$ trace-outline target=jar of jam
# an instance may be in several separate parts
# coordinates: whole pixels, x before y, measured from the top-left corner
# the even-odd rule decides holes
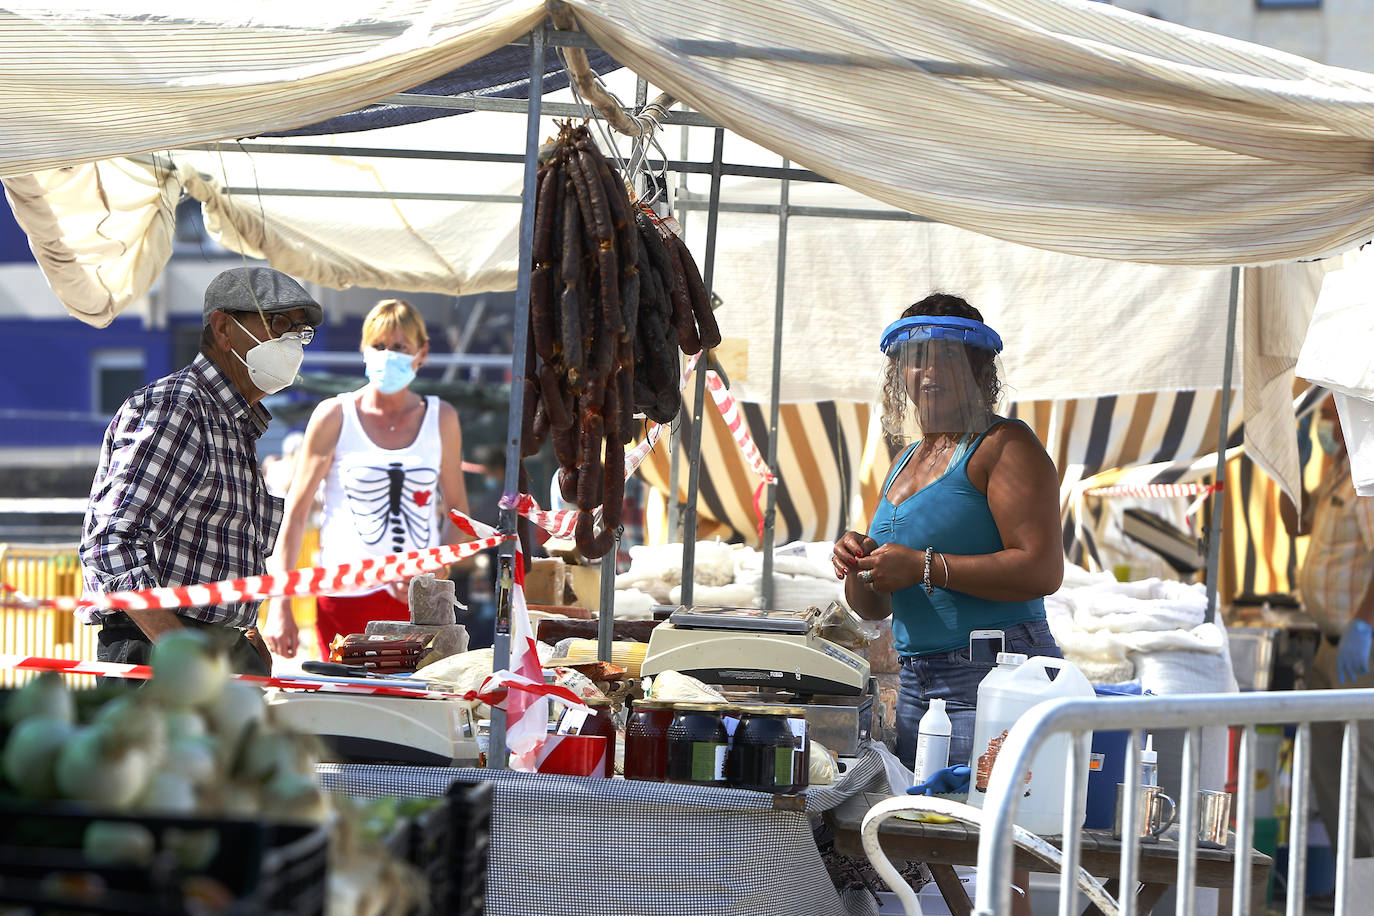
[[[803,792],[809,785],[810,750],[811,746],[809,727],[805,718],[806,710],[799,707],[779,707],[779,713],[785,715],[788,726],[792,734],[794,762],[792,770],[793,782],[788,792],[793,793]]]
[[[644,699],[634,702],[627,723],[625,735],[624,773],[626,779],[661,782],[667,780],[667,750],[668,730],[674,718],[672,702],[663,700]]]
[[[603,696],[590,698],[583,700],[591,709],[589,713],[574,709],[566,709],[558,728],[559,733],[587,736],[602,736],[605,740],[605,748],[604,777],[609,778],[614,775],[614,764],[616,741],[616,730],[612,716],[613,706],[611,699]]]
[[[789,708],[769,707],[747,707],[741,710],[727,761],[727,782],[733,787],[780,794],[793,792],[797,781],[793,772],[796,765],[793,731],[788,721]]]
[[[673,782],[718,786],[725,785],[724,768],[729,739],[722,719],[723,703],[674,703],[673,709],[674,716],[667,735],[667,780]]]
[[[614,764],[617,739],[617,733],[613,717],[613,703],[609,697],[592,697],[585,702],[592,708],[592,713],[582,727],[580,734],[589,736],[598,735],[605,739],[605,756],[604,777],[609,778],[614,777]]]

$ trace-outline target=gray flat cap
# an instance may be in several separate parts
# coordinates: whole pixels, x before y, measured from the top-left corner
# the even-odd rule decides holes
[[[203,323],[208,323],[210,315],[216,311],[233,311],[275,313],[301,308],[306,310],[306,322],[317,326],[323,322],[322,308],[294,279],[274,269],[258,267],[239,267],[220,272],[207,286],[204,300]]]

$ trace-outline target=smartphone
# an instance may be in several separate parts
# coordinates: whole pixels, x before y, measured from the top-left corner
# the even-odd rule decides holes
[[[971,631],[969,641],[969,658],[972,663],[994,665],[997,661],[997,657],[1004,649],[1004,632],[999,629],[980,629]]]

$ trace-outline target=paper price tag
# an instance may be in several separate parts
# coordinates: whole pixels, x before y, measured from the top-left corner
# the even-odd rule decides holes
[[[558,730],[559,734],[569,734],[574,735],[579,734],[590,712],[584,709],[574,709],[570,708],[565,713],[559,724]]]

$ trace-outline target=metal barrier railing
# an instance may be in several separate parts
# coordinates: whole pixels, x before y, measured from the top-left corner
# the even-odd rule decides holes
[[[1059,913],[1068,916],[1074,905],[1084,809],[1079,801],[1085,780],[1088,747],[1093,729],[1130,730],[1124,774],[1125,796],[1132,799],[1140,787],[1140,733],[1142,729],[1184,728],[1182,779],[1178,804],[1179,841],[1177,913],[1193,916],[1196,867],[1201,728],[1216,726],[1240,727],[1235,825],[1236,851],[1231,902],[1235,913],[1250,913],[1250,845],[1254,824],[1254,789],[1255,725],[1296,725],[1286,909],[1289,916],[1302,914],[1305,883],[1308,809],[1307,794],[1311,763],[1311,723],[1345,723],[1340,773],[1340,813],[1336,855],[1335,913],[1351,913],[1348,886],[1355,841],[1355,804],[1358,774],[1359,719],[1374,719],[1374,690],[1327,690],[1314,691],[1113,698],[1107,709],[1099,699],[1061,699],[1038,704],[1018,720],[1000,749],[989,783],[978,854],[978,884],[974,912],[980,916],[1010,913],[1013,852],[1012,831],[1025,779],[1037,751],[1053,733],[1070,733],[1077,751],[1068,764],[1065,779],[1067,800],[1063,823]],[[1139,806],[1124,805],[1118,907],[1122,916],[1134,916],[1139,852]]]
[[[97,628],[78,625],[72,612],[42,608],[32,609],[9,606],[0,608],[0,653],[78,659],[96,659]],[[31,598],[78,597],[82,590],[80,563],[75,546],[28,545],[0,543],[0,582]],[[0,670],[0,686],[13,686],[37,676],[31,672]],[[72,682],[89,683],[89,677],[82,677]]]

